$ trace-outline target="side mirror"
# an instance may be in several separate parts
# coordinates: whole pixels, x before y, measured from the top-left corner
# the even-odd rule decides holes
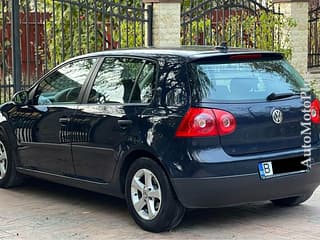
[[[29,95],[27,91],[23,90],[24,91],[19,91],[14,94],[12,98],[12,101],[17,104],[22,105],[24,105],[28,103],[29,99]]]

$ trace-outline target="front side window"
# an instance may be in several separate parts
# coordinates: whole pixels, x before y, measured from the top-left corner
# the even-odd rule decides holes
[[[37,89],[35,98],[35,104],[41,105],[75,103],[77,102],[81,89],[87,78],[91,69],[95,63],[96,59],[84,59],[75,61],[63,66],[55,71],[40,82]]]
[[[151,101],[154,88],[155,72],[155,64],[150,61],[141,59],[121,58],[106,58],[103,63],[94,82],[89,98],[89,103],[101,104],[112,103],[148,103]]]
[[[277,94],[288,93],[294,94],[299,93],[304,84],[302,77],[284,60],[261,60],[257,61],[244,62],[212,63],[192,63],[191,65],[190,76],[193,83],[192,90],[193,99],[197,101],[215,101],[262,100],[266,100],[269,95],[273,93]]]

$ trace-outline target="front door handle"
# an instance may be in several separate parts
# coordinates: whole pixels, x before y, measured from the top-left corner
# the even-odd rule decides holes
[[[71,118],[67,117],[61,117],[63,118],[59,118],[59,123],[63,124],[67,124],[71,122]]]
[[[124,129],[130,127],[132,124],[133,123],[132,120],[118,120],[118,124],[120,127],[120,128]]]

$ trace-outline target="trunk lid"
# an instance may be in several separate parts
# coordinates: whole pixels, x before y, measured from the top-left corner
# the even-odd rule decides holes
[[[311,141],[314,142],[318,141],[317,129],[307,122],[305,126],[300,125],[304,122],[303,115],[303,106],[299,97],[294,97],[291,99],[272,102],[249,103],[229,104],[205,103],[200,106],[208,108],[213,108],[222,109],[231,113],[235,117],[237,125],[236,129],[231,135],[225,135],[220,137],[220,142],[226,153],[230,155],[241,155],[276,151],[294,148],[298,148],[304,146],[304,140],[302,132],[306,130],[306,134],[311,134]],[[276,123],[273,118],[273,112],[278,110],[282,112],[282,119],[281,123]]]

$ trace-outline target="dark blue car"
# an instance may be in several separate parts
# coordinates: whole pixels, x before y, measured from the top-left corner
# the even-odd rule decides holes
[[[154,232],[166,231],[178,226],[187,208],[207,208],[225,206],[257,201],[271,200],[277,206],[293,206],[308,200],[320,183],[320,104],[301,77],[283,58],[282,54],[254,50],[234,49],[223,46],[218,48],[174,49],[161,50],[151,49],[110,51],[90,54],[71,59],[55,68],[44,76],[29,89],[15,94],[12,101],[1,105],[0,122],[0,187],[11,187],[17,185],[27,175],[59,183],[125,198],[132,217],[143,229]]]

